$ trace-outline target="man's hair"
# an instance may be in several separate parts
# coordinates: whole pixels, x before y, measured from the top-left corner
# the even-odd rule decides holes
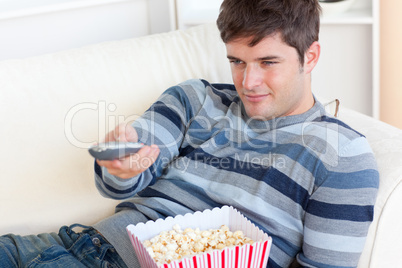
[[[224,0],[221,6],[217,23],[223,42],[226,43],[233,41],[239,38],[252,38],[248,46],[253,46],[257,44],[266,37],[277,33],[281,33],[283,41],[290,46],[295,48],[298,52],[300,63],[304,64],[304,54],[314,41],[318,41],[319,35],[321,8],[317,0]]]

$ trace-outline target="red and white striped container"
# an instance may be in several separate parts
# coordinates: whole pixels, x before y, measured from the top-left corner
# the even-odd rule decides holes
[[[265,268],[267,263],[272,242],[272,238],[258,228],[233,207],[224,206],[224,207],[211,210],[206,210],[202,212],[197,212],[193,214],[180,215],[173,218],[169,217],[163,220],[152,221],[127,226],[127,230],[136,253],[142,268],[243,268]],[[248,244],[241,246],[229,247],[222,250],[217,250],[207,253],[196,255],[190,258],[186,258],[166,264],[158,266],[146,250],[141,241],[149,239],[157,235],[161,232],[171,230],[176,223],[183,229],[188,228],[198,228],[202,230],[211,229],[218,229],[223,225],[227,225],[231,231],[235,231],[239,230],[243,231],[244,235],[256,241],[253,245]]]

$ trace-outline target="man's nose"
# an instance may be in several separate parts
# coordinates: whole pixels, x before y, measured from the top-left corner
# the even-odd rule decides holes
[[[243,85],[244,89],[249,90],[251,90],[257,88],[261,85],[262,81],[262,73],[257,67],[253,66],[247,66],[245,70],[244,69],[243,81]]]

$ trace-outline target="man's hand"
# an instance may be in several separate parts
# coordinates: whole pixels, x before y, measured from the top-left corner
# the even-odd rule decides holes
[[[100,160],[96,160],[99,165],[107,168],[108,172],[112,175],[119,177],[123,179],[127,179],[138,175],[148,169],[156,160],[160,152],[158,147],[155,145],[150,146],[146,145],[136,153],[121,159],[111,160],[113,161]],[[132,126],[125,124],[120,124],[112,131],[107,134],[105,138],[104,142],[111,142],[115,141],[124,142],[138,142],[138,134]]]

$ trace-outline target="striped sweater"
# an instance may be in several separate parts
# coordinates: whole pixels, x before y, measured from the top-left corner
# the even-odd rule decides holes
[[[105,196],[117,199],[125,199],[116,209],[139,211],[149,220],[229,205],[237,209],[273,238],[268,267],[288,267],[295,257],[303,267],[353,267],[357,265],[373,215],[373,208],[377,192],[379,176],[374,157],[365,138],[342,122],[328,115],[318,100],[310,110],[302,114],[278,118],[267,121],[256,120],[247,116],[233,85],[223,84],[211,84],[203,80],[191,80],[170,88],[133,124],[139,135],[140,141],[146,144],[157,144],[162,151],[155,164],[145,172],[137,177],[125,180],[112,176],[104,168],[95,167],[97,189]]]

